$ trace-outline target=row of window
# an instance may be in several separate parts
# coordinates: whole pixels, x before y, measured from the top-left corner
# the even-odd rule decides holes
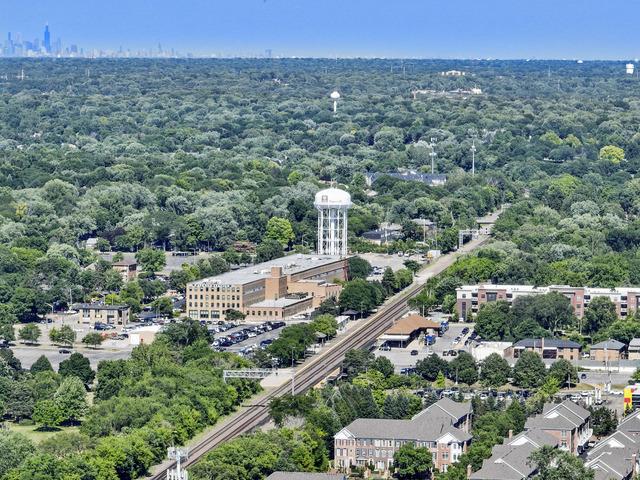
[[[215,295],[215,299],[213,294],[212,296],[211,294],[211,300],[240,300],[240,295]],[[188,300],[198,300],[198,295],[192,295],[190,294],[187,296]],[[210,299],[209,295],[204,295],[200,294],[199,297],[200,300],[210,300]]]
[[[199,285],[200,286],[193,286],[189,288],[189,291],[212,292],[240,292],[240,287],[233,286],[229,285],[225,285],[211,286],[212,287]]]
[[[188,302],[188,307],[198,307],[202,308],[206,306],[211,307],[227,309],[231,308],[233,309],[237,309],[241,308],[240,303],[232,302],[228,303],[224,302],[214,302],[209,305],[205,305],[206,302],[192,302]]]

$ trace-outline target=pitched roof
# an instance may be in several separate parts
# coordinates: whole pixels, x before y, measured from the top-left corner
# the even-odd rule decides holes
[[[532,444],[534,447],[539,448],[543,446],[558,446],[559,442],[557,438],[543,430],[535,429],[531,430],[526,430],[510,439],[505,439],[504,444],[512,446],[518,444],[524,444],[521,442],[526,442]]]
[[[447,434],[450,434],[459,441],[467,441],[471,439],[471,435],[450,425],[442,416],[440,420],[433,418],[428,418],[429,421],[399,420],[391,419],[368,419],[364,418],[356,419],[344,429],[357,438],[397,439],[423,441],[435,441]]]
[[[591,350],[602,350],[606,349],[615,350],[621,350],[625,348],[625,344],[614,339],[609,339],[604,341],[597,343],[591,346]]]
[[[515,343],[513,347],[534,348],[541,348],[543,344],[544,347],[555,348],[566,348],[581,349],[581,345],[573,341],[554,338],[545,338],[543,339],[539,338],[535,339],[527,338],[528,339],[523,339]]]
[[[472,412],[471,402],[456,402],[445,397],[408,420],[382,419],[371,419],[361,418],[355,420],[341,431],[347,431],[356,438],[404,439],[405,440],[435,441],[450,433],[457,441],[465,442],[471,439],[471,435],[453,426],[466,415]]]
[[[580,426],[589,418],[590,412],[570,401],[567,400],[559,404],[544,404],[543,413],[528,418],[525,424],[525,429],[560,430],[571,430]]]
[[[530,443],[526,443],[518,446],[513,446],[497,445],[492,451],[492,456],[488,459],[483,461],[481,469],[471,474],[470,480],[521,480],[527,478],[534,472],[535,468],[529,463],[528,458],[537,448]]]
[[[436,329],[440,328],[440,324],[419,315],[411,315],[400,319],[384,333],[387,335],[409,335],[419,329]]]
[[[348,477],[342,474],[315,473],[303,472],[275,472],[268,476],[266,480],[344,480]]]
[[[448,416],[456,423],[465,416],[472,413],[472,407],[471,402],[457,402],[449,398],[444,397],[420,412],[416,414],[413,418],[414,419],[421,417],[436,415],[438,412],[443,413]]]
[[[593,458],[588,460],[584,465],[596,471],[595,477],[601,480],[613,480],[611,479],[621,480],[627,478],[632,470],[632,459],[634,454],[637,454],[638,448],[616,448],[601,451]]]
[[[618,426],[617,430],[627,433],[640,433],[640,410],[635,412],[634,412],[623,419]]]

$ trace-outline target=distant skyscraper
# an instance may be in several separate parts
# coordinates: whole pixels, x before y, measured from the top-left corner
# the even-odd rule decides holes
[[[44,41],[43,45],[45,50],[47,53],[51,53],[51,42],[49,28],[48,23],[45,27],[44,36]]]

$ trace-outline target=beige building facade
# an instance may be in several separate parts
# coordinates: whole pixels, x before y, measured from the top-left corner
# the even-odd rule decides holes
[[[348,263],[346,257],[335,256],[305,255],[299,254],[280,258],[260,264],[192,282],[187,285],[186,294],[186,305],[187,315],[194,319],[206,321],[224,320],[227,312],[232,309],[242,312],[251,320],[282,320],[306,310],[316,308],[325,299],[338,296],[341,288],[337,282],[346,280],[348,275]]]

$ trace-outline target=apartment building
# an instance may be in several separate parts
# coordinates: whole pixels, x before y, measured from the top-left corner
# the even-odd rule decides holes
[[[491,457],[483,461],[482,467],[478,471],[468,474],[469,480],[521,480],[532,477],[535,473],[535,467],[528,459],[534,451],[545,446],[558,447],[558,441],[555,437],[541,430],[525,431],[514,437],[510,432],[509,437],[504,440],[502,444],[493,447]]]
[[[240,311],[253,320],[282,320],[302,311],[315,308],[325,299],[338,296],[341,288],[337,281],[347,280],[348,264],[346,257],[335,256],[305,255],[299,254],[276,259],[249,267],[228,272],[188,283],[186,291],[186,307],[188,316],[194,319],[208,321],[224,320],[226,312],[232,309]]]
[[[587,410],[572,402],[566,401],[559,404],[546,404],[543,409],[543,413],[529,418],[526,423],[524,431],[514,437],[510,431],[508,437],[500,444],[493,447],[491,457],[483,461],[482,467],[476,472],[468,472],[468,480],[523,480],[536,477],[536,466],[529,461],[531,454],[544,446],[548,446],[568,451],[575,455],[580,455],[592,433],[590,426],[590,414]],[[596,480],[608,480],[621,477],[599,477],[596,472]]]
[[[590,359],[603,362],[618,362],[626,356],[627,345],[614,339],[609,339],[592,345],[590,349]]]
[[[519,358],[523,351],[529,351],[539,354],[544,359],[564,359],[572,361],[580,359],[581,349],[581,345],[574,341],[551,338],[542,338],[520,340],[504,350],[504,356],[511,358]]]
[[[125,283],[129,281],[137,279],[137,262],[133,259],[124,259],[119,261],[113,262],[112,268],[120,274],[122,279]]]
[[[629,480],[636,477],[640,472],[639,456],[640,450],[640,439],[636,436],[626,433],[619,427],[615,432],[598,443],[588,451],[585,466],[594,470],[594,480]]]
[[[540,430],[551,435],[558,440],[558,448],[568,451],[577,456],[582,453],[593,432],[590,426],[590,412],[582,407],[568,400],[558,404],[547,403],[543,408],[543,413],[534,416],[527,419],[525,426],[525,430]]]
[[[463,286],[456,289],[457,303],[457,310],[462,322],[476,315],[483,304],[495,301],[505,301],[511,304],[517,297],[546,294],[553,292],[559,293],[569,298],[572,307],[576,316],[581,319],[591,300],[596,297],[607,297],[614,303],[618,317],[623,318],[639,307],[640,303],[640,288],[628,287],[623,287],[611,289],[603,288],[575,287],[560,285],[555,285],[543,287],[524,285],[479,284]]]
[[[107,305],[99,303],[83,303],[73,305],[73,309],[78,311],[78,323],[82,323],[94,325],[97,323],[103,323],[113,325],[120,325],[125,326],[129,323],[130,317],[130,308],[126,305]]]
[[[444,398],[417,414],[410,420],[376,419],[357,419],[334,435],[334,467],[343,470],[353,466],[375,465],[375,470],[385,475],[393,471],[393,458],[396,451],[405,443],[412,443],[420,447],[427,447],[433,455],[434,468],[444,473],[452,463],[456,463],[461,455],[467,451],[471,440],[470,429],[472,414],[471,404],[467,402],[457,402]]]

